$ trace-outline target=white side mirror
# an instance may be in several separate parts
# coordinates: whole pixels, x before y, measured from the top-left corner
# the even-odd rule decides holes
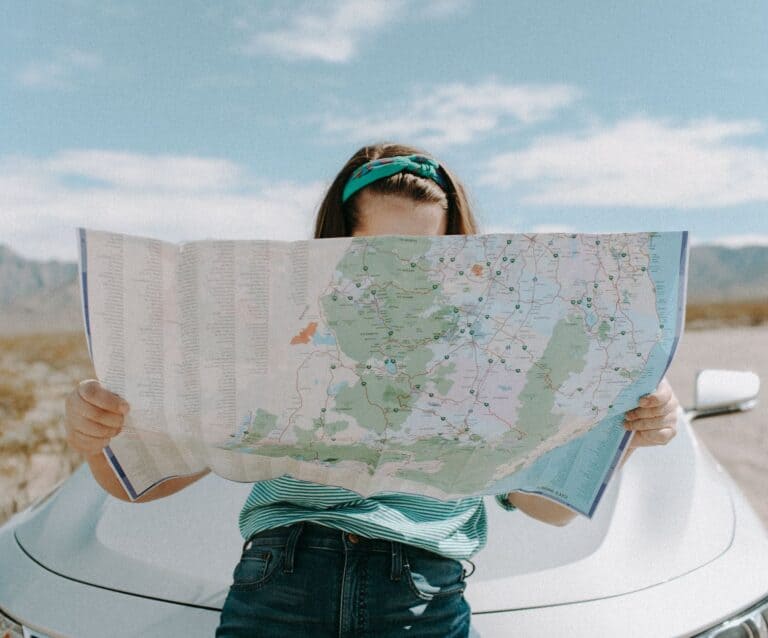
[[[746,371],[739,371],[707,369],[699,372],[696,379],[695,392],[695,404],[692,410],[692,418],[749,410],[756,405],[760,386],[760,380],[757,374]]]

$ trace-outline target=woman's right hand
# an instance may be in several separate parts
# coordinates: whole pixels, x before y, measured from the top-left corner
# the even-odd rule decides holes
[[[107,390],[97,380],[84,380],[65,399],[65,415],[66,439],[71,448],[87,456],[92,456],[99,453],[108,445],[110,440],[120,432],[124,423],[124,417],[129,410],[129,404],[119,396]]]

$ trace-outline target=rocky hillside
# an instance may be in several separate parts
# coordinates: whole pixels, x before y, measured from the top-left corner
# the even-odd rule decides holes
[[[0,244],[0,308],[5,307],[28,295],[54,290],[75,280],[77,268],[76,263],[55,261],[42,262],[23,258],[15,253],[7,246]]]
[[[691,251],[689,263],[689,274],[688,297],[689,301],[699,303],[725,301],[768,301],[768,246],[749,246],[736,249],[717,246],[695,246]]]
[[[0,335],[80,331],[82,322],[79,301],[79,289],[76,281],[77,265],[71,262],[51,261],[43,262],[27,259],[14,253],[9,247],[0,244]]]

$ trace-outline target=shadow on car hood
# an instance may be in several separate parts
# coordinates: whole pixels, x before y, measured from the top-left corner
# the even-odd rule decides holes
[[[87,465],[82,465],[54,495],[32,511],[16,528],[17,541],[30,557],[51,571],[85,583],[169,601],[221,609],[230,584],[232,571],[239,557],[243,542],[237,527],[238,515],[252,485],[233,483],[211,474],[172,496],[141,504],[123,502],[108,495],[94,480]]]
[[[487,546],[471,560],[477,565],[465,594],[474,612],[544,606],[613,596],[663,583],[706,564],[724,552],[731,542],[735,522],[726,480],[706,450],[700,447],[687,424],[680,422],[679,435],[666,446],[638,450],[611,483],[591,521],[581,516],[563,528],[543,524],[521,513],[504,511],[489,496],[486,500],[489,529]],[[35,561],[58,574],[90,584],[154,598],[217,609],[222,606],[242,544],[236,524],[238,513],[251,487],[210,475],[171,497],[144,504],[124,503],[104,494],[84,465],[50,498],[26,514],[15,529],[18,542]]]
[[[474,612],[508,610],[585,601],[620,595],[654,586],[684,575],[715,559],[727,550],[733,539],[735,520],[730,492],[732,481],[693,434],[689,424],[681,419],[676,437],[665,446],[638,449],[613,479],[591,520],[580,516],[564,527],[543,524],[519,512],[507,512],[489,504],[489,542],[472,560],[477,564],[477,574],[470,577],[466,596]]]

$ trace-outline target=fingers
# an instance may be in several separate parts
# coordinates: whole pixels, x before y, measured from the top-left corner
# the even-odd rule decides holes
[[[86,455],[92,455],[101,452],[109,443],[110,438],[102,438],[92,437],[79,431],[72,431],[68,433],[66,440],[72,448]]]
[[[629,444],[629,448],[663,445],[667,444],[676,434],[678,402],[668,382],[664,378],[654,393],[641,398],[639,402],[639,407],[626,413],[623,427],[634,432]]]
[[[123,415],[108,411],[100,408],[81,400],[82,401],[75,401],[72,406],[72,412],[86,419],[103,425],[113,430],[118,430],[122,427],[124,420]]]
[[[67,415],[65,424],[67,433],[66,440],[73,449],[82,453],[90,455],[99,452],[110,443],[111,439],[119,433],[119,429],[112,428],[78,415]]]
[[[91,437],[110,439],[118,434],[122,428],[122,423],[116,427],[108,426],[101,422],[83,417],[77,421],[77,424],[75,430]]]
[[[629,445],[631,447],[639,447],[661,445],[667,444],[676,434],[676,429],[672,427],[665,427],[660,429],[643,431],[636,431],[633,435]]]
[[[635,408],[634,410],[628,411],[625,415],[625,420],[632,421],[646,419],[664,416],[666,414],[670,411],[669,407],[666,404],[661,406],[648,408]]]
[[[677,422],[677,414],[673,412],[653,417],[625,421],[624,424],[625,429],[640,431],[654,430],[669,427],[674,427]]]
[[[68,443],[74,449],[84,454],[91,455],[99,452],[109,444],[110,440],[120,432],[124,423],[124,415],[128,410],[128,404],[120,397],[104,388],[95,380],[83,381],[68,396],[65,403],[65,422]]]
[[[85,401],[104,410],[118,414],[124,414],[128,412],[129,406],[125,400],[101,386],[97,380],[87,380],[81,382],[78,386],[77,391],[81,398]]]
[[[640,398],[638,405],[642,408],[651,408],[661,406],[667,403],[672,399],[673,395],[672,388],[664,377],[655,392]]]
[[[667,428],[672,428],[674,437],[674,429],[677,422],[677,412],[679,405],[670,385],[665,379],[663,379],[654,393],[647,395],[639,400],[639,407],[629,411],[625,414],[624,427],[627,429],[642,432],[658,431]],[[642,440],[648,445],[652,445],[651,440],[657,440],[661,443],[667,443],[670,437],[662,441],[662,437],[645,436]]]
[[[625,416],[624,427],[634,433],[628,446],[631,448],[665,445],[677,434],[676,428],[678,416],[677,412],[678,402],[670,385],[664,377],[654,392],[641,398],[638,402],[639,407],[627,412]]]

